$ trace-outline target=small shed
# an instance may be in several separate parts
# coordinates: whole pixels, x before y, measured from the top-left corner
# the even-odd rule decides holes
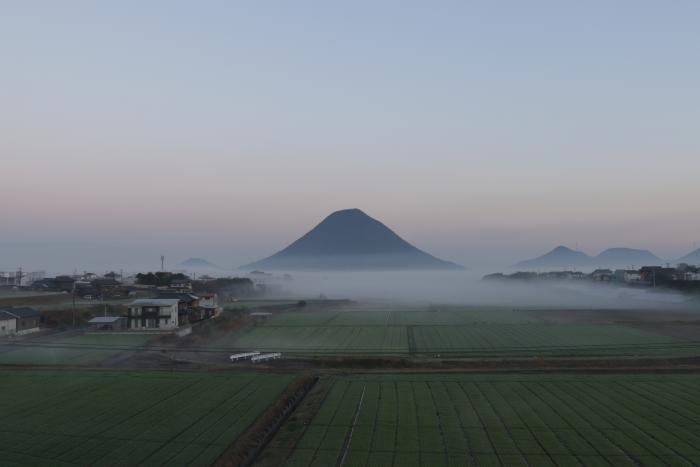
[[[90,320],[88,323],[90,330],[99,331],[106,331],[125,330],[127,327],[127,318],[122,316],[104,316],[102,317],[96,317]]]
[[[2,320],[7,322],[0,325],[0,327],[5,326],[4,333],[22,335],[40,331],[41,313],[36,309],[25,307],[12,307],[0,310],[0,311],[4,312]],[[13,317],[15,321],[14,328],[10,322]]]

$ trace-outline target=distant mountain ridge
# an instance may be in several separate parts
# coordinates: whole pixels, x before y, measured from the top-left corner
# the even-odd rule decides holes
[[[409,269],[465,269],[460,265],[439,259],[411,245],[379,221],[372,218],[359,209],[347,209],[332,213],[310,231],[279,252],[267,258],[240,267],[239,269],[320,270],[386,270]]]
[[[644,265],[661,265],[664,261],[648,250],[625,248],[618,247],[616,248],[610,248],[602,252],[594,258],[594,260],[609,264]]]
[[[621,268],[635,266],[635,267],[661,265],[665,262],[648,250],[620,247],[610,248],[605,250],[596,256],[590,256],[583,252],[574,250],[564,246],[559,246],[544,255],[517,263],[514,267],[525,268],[571,268],[598,267],[602,268],[611,267]]]
[[[558,267],[577,267],[589,264],[591,258],[586,254],[582,252],[574,250],[564,246],[556,246],[553,250],[538,257],[520,262],[515,265],[516,267],[529,268]]]
[[[202,268],[220,269],[220,267],[212,263],[205,259],[201,258],[190,258],[178,264],[179,267]]]

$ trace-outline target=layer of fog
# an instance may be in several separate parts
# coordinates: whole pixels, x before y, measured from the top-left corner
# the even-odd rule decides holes
[[[407,271],[373,272],[305,272],[289,273],[292,278],[284,280],[282,274],[272,274],[273,295],[282,296],[342,298],[372,301],[382,300],[399,302],[485,305],[521,307],[622,308],[676,308],[689,301],[689,297],[678,293],[655,289],[623,287],[583,281],[534,281],[530,282],[482,281],[482,274],[475,271],[451,271],[447,272]]]

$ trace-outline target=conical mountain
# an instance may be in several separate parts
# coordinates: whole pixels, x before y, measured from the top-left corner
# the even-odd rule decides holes
[[[453,263],[439,259],[411,245],[379,221],[372,218],[359,209],[347,209],[332,213],[313,229],[281,251],[265,259],[242,266],[240,269],[305,270],[386,270],[409,269],[463,269],[463,267]]]
[[[582,252],[574,250],[564,246],[558,246],[549,252],[541,256],[532,259],[519,262],[514,266],[520,268],[550,268],[555,267],[559,268],[582,267],[589,266],[591,262],[591,258],[586,254]]]

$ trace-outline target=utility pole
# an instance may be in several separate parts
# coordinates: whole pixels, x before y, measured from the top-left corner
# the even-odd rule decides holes
[[[76,326],[76,293],[75,282],[73,282],[72,297],[72,325],[74,329]]]

